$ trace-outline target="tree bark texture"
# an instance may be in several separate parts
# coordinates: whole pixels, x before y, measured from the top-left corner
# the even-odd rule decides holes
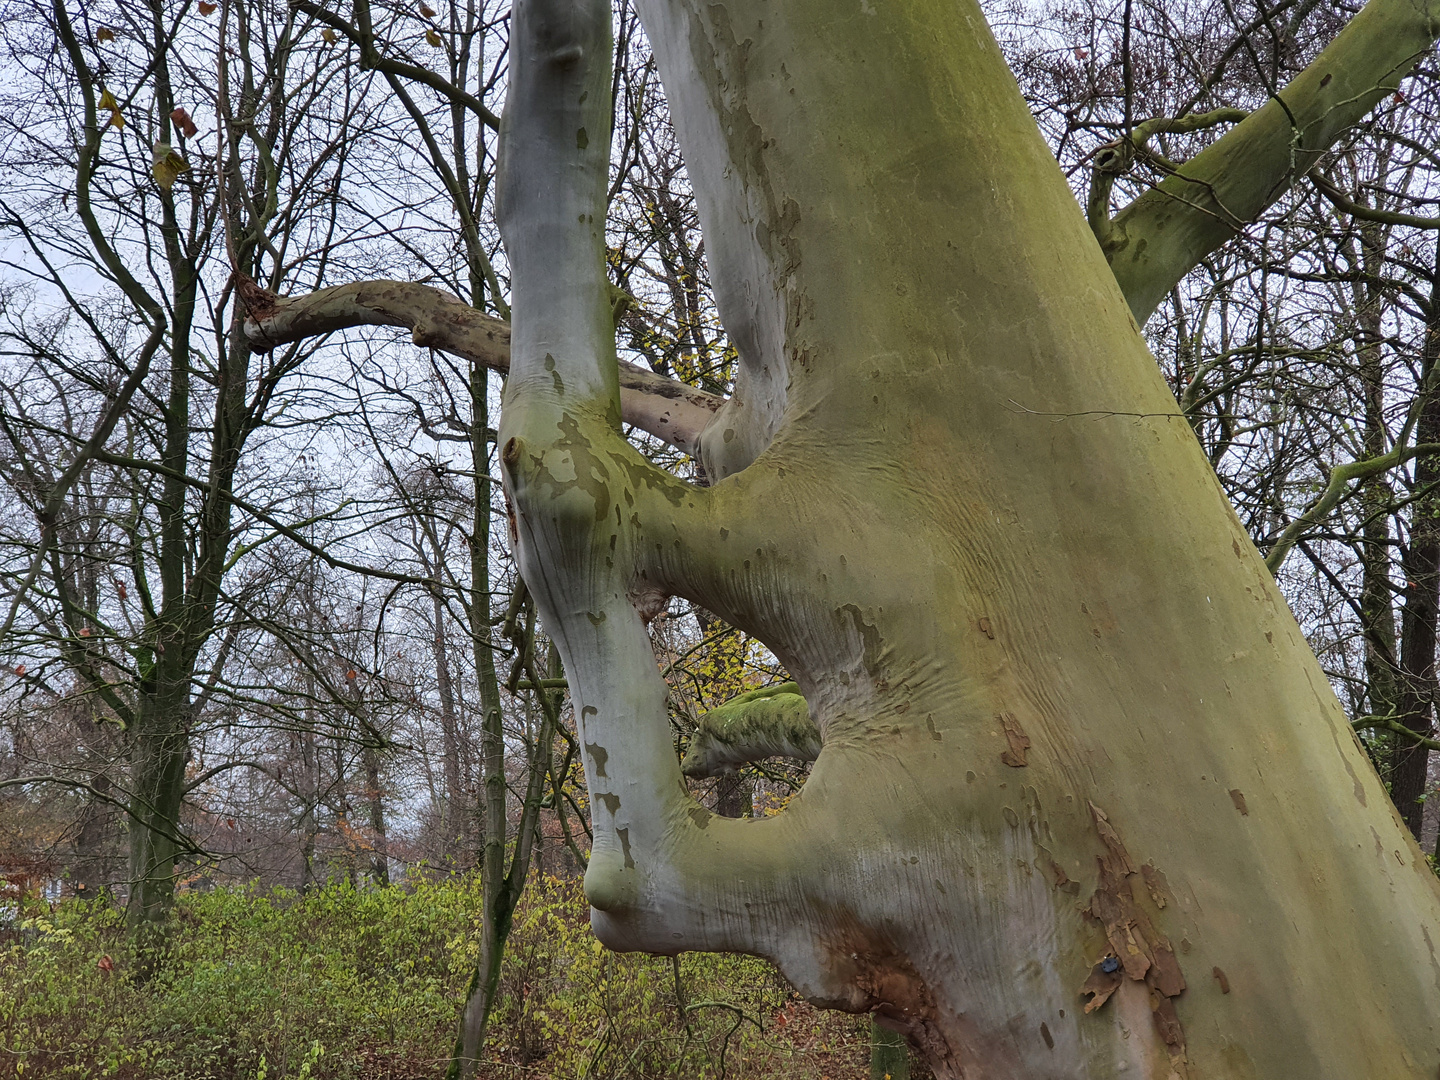
[[[603,266],[610,12],[594,0],[528,0],[516,9],[498,196],[513,285],[512,357],[499,442],[519,561],[568,671],[593,808],[594,846],[585,881],[596,934],[617,950],[739,950],[769,956],[812,1002],[876,1014],[905,1034],[941,1078],[1334,1078],[1432,1075],[1440,1064],[1440,887],[1386,796],[1272,578],[1229,506],[1141,338],[1135,320],[974,3],[640,0],[698,200],[720,312],[741,356],[736,394],[700,440],[713,488],[695,488],[648,464],[619,435],[619,386]],[[644,620],[678,594],[765,641],[794,676],[824,743],[801,795],[773,819],[734,821],[712,815],[686,795]]]

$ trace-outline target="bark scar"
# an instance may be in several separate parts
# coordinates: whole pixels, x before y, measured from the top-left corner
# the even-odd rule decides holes
[[[1017,768],[1027,766],[1026,753],[1031,745],[1031,741],[1021,728],[1013,714],[1006,713],[998,716],[1010,748],[1001,754],[1001,760],[1005,765]]]
[[[1146,983],[1150,990],[1150,1001],[1155,1028],[1167,1046],[1174,1071],[1185,1076],[1185,1041],[1183,1029],[1171,1000],[1184,992],[1187,986],[1170,940],[1154,926],[1146,912],[1137,905],[1129,879],[1138,872],[1121,838],[1104,811],[1091,802],[1089,807],[1098,833],[1107,851],[1097,858],[1099,870],[1098,884],[1085,913],[1103,927],[1112,952],[1095,964],[1080,991],[1092,997],[1085,1007],[1086,1014],[1101,1008],[1126,977]],[[1157,907],[1163,907],[1162,898],[1169,895],[1164,876],[1151,862],[1143,868],[1143,879]]]

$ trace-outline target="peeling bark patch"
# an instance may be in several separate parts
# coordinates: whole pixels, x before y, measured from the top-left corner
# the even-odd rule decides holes
[[[596,800],[606,807],[613,818],[617,814],[621,806],[621,801],[619,796],[613,793],[600,793],[596,795]]]
[[[696,826],[702,830],[708,827],[708,824],[712,815],[708,810],[701,806],[693,806],[688,810],[688,814]]]
[[[1168,888],[1168,882],[1164,873],[1154,866],[1153,861],[1142,864],[1140,869],[1148,891],[1157,907],[1163,909],[1173,900],[1173,896]]]
[[[1092,999],[1084,1006],[1084,1012],[1088,1014],[1102,1007],[1120,986],[1123,978],[1118,966],[1114,969],[1109,971],[1104,970],[1105,965],[1103,960],[1093,967],[1089,976],[1079,992],[1083,995],[1090,994]]]
[[[1053,1050],[1055,1045],[1053,1037],[1046,1023],[1042,1022],[1040,1029],[1041,1035],[1048,1048]]]
[[[926,727],[933,741],[941,741],[942,737],[936,728],[933,719],[933,714],[927,714]],[[974,773],[967,773],[967,778],[973,779]]]
[[[1035,861],[1035,867],[1043,873],[1048,871],[1052,879],[1052,886],[1071,894],[1078,893],[1079,883],[1071,879],[1062,865],[1055,859],[1050,851],[1042,846],[1038,846],[1039,854]]]
[[[1354,796],[1363,807],[1367,806],[1368,802],[1363,785],[1352,766],[1348,756],[1341,751],[1342,761],[1347,772],[1352,780]]]
[[[593,743],[585,743],[585,749],[594,762],[596,778],[608,778],[606,772],[606,766],[608,759],[608,752],[604,747]]]
[[[1027,765],[1026,754],[1032,742],[1019,726],[1018,722],[1012,714],[1007,713],[996,717],[1002,725],[1009,747],[1001,756],[1002,763],[1011,767],[1023,767]]]
[[[1183,1064],[1185,1045],[1183,1030],[1171,1000],[1185,991],[1186,983],[1170,940],[1155,928],[1147,914],[1136,903],[1129,879],[1138,872],[1124,845],[1104,811],[1091,802],[1090,807],[1097,831],[1107,851],[1097,858],[1099,873],[1098,884],[1085,913],[1103,927],[1112,952],[1093,967],[1080,993],[1092,995],[1085,1012],[1101,1008],[1125,977],[1148,984],[1153,1021],[1170,1053],[1173,1066]],[[1152,874],[1144,874],[1147,888],[1151,888]],[[1156,884],[1164,883],[1162,876],[1154,879]]]
[[[862,643],[862,663],[865,670],[875,682],[878,689],[885,690],[881,665],[884,643],[877,626],[864,621],[860,608],[852,603],[837,609],[837,614],[848,614],[851,618],[852,624]]]
[[[1230,994],[1230,984],[1227,976],[1220,967],[1216,966],[1213,969],[1213,976],[1218,981],[1222,994]]]
[[[633,869],[635,865],[631,853],[628,835],[628,828],[616,830],[616,836],[620,840],[622,847],[624,867],[627,869]]]
[[[985,634],[988,639],[995,640],[995,635],[990,620],[985,617],[980,617],[977,623],[978,629]]]
[[[1002,808],[1003,814],[1008,824],[1013,828],[1019,828],[1020,820],[1015,810],[1008,806]]]
[[[825,942],[830,962],[857,993],[841,1000],[814,1000],[816,1004],[858,1013],[870,1012],[886,1022],[886,1026],[901,1032],[934,1062],[949,1067],[949,1072],[935,1071],[940,1076],[964,1076],[955,1061],[953,1051],[937,1023],[939,1009],[928,984],[907,958],[896,951],[891,943],[853,925]]]
[[[1440,990],[1440,959],[1437,959],[1436,951],[1436,947],[1430,935],[1428,927],[1421,925],[1422,935],[1429,951],[1432,968],[1435,972],[1437,990]]]
[[[1242,792],[1238,789],[1230,789],[1229,794],[1232,801],[1236,809],[1240,812],[1242,816],[1249,816],[1249,813],[1245,798]]]

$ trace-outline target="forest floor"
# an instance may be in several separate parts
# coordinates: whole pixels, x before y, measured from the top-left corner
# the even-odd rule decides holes
[[[126,943],[122,913],[104,900],[36,904],[0,934],[0,1078],[120,1077],[143,1080],[280,1080],[284,1078],[394,1080],[442,1077],[478,949],[479,878],[467,876],[364,890],[337,883],[304,894],[237,887],[182,893],[165,947],[145,965]],[[688,953],[677,960],[606,951],[591,935],[578,881],[539,876],[524,893],[504,961],[501,995],[490,1030],[483,1080],[760,1080],[857,1080],[868,1075],[869,1027],[867,1018],[818,1011],[799,999],[768,962],[752,957]]]

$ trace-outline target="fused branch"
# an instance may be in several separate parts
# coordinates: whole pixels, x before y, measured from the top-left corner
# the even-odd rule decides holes
[[[510,324],[488,316],[441,289],[418,283],[377,280],[331,287],[294,298],[272,297],[263,317],[246,319],[245,332],[253,347],[263,350],[357,326],[370,325],[399,327],[411,330],[415,345],[442,350],[503,374],[510,370]],[[618,364],[622,420],[690,454],[700,434],[711,421],[725,399],[628,363]]]
[[[1248,114],[1244,109],[1222,108],[1205,113],[1189,113],[1179,117],[1156,117],[1138,124],[1129,134],[1099,148],[1092,158],[1091,181],[1086,207],[1087,219],[1097,239],[1108,252],[1114,236],[1114,228],[1110,213],[1110,199],[1116,177],[1129,171],[1137,155],[1142,154],[1149,158],[1162,162],[1167,171],[1174,172],[1179,167],[1146,150],[1148,141],[1156,135],[1189,133],[1243,120]]]
[[[802,761],[814,761],[821,748],[820,733],[811,719],[808,705],[793,681],[743,694],[701,716],[681,765],[682,772],[689,777],[701,778],[734,772],[739,766],[773,757],[785,757]]]

